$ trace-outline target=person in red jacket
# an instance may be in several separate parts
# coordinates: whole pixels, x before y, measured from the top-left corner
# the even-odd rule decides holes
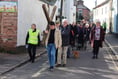
[[[102,44],[104,40],[105,34],[104,29],[101,27],[100,22],[101,21],[97,21],[96,24],[97,25],[93,27],[91,31],[91,38],[90,36],[91,41],[91,45],[93,48],[93,57],[91,58],[96,59],[98,58],[99,48],[102,47]]]

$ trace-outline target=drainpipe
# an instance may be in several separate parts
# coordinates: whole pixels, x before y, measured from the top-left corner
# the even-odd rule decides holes
[[[63,0],[61,0],[61,4],[60,7],[61,5],[60,12],[60,24],[62,24],[62,18],[63,6]]]
[[[113,26],[112,25],[112,6],[113,0],[110,0],[110,8],[109,12],[110,10],[109,21],[110,21],[109,24],[109,33],[112,33]]]
[[[117,22],[116,26],[116,30],[117,32],[116,33],[118,34],[118,0],[117,1],[117,17],[116,24]]]

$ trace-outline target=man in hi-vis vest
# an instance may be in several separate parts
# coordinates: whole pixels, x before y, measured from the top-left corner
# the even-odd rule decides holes
[[[40,44],[40,36],[39,31],[40,30],[36,29],[36,25],[34,24],[32,24],[31,27],[28,32],[26,38],[26,45],[28,45],[28,52],[30,57],[30,61],[33,63],[35,60],[36,50],[36,46]]]

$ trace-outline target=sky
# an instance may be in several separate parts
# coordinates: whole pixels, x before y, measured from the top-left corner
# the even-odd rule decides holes
[[[91,10],[93,10],[91,9],[95,7],[95,2],[96,0],[83,0],[84,2],[85,7],[86,6]],[[97,5],[98,4],[99,4],[105,1],[106,0],[97,0]]]

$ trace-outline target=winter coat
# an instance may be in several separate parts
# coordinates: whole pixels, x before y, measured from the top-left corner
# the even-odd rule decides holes
[[[94,45],[95,35],[95,30],[96,26],[92,28],[90,37],[91,43],[91,45],[94,49]],[[103,43],[105,37],[105,33],[103,28],[101,26],[100,29],[100,47],[102,47],[102,43]]]
[[[68,46],[70,43],[70,26],[69,25],[65,27],[62,26],[61,29],[62,41],[62,46]]]

